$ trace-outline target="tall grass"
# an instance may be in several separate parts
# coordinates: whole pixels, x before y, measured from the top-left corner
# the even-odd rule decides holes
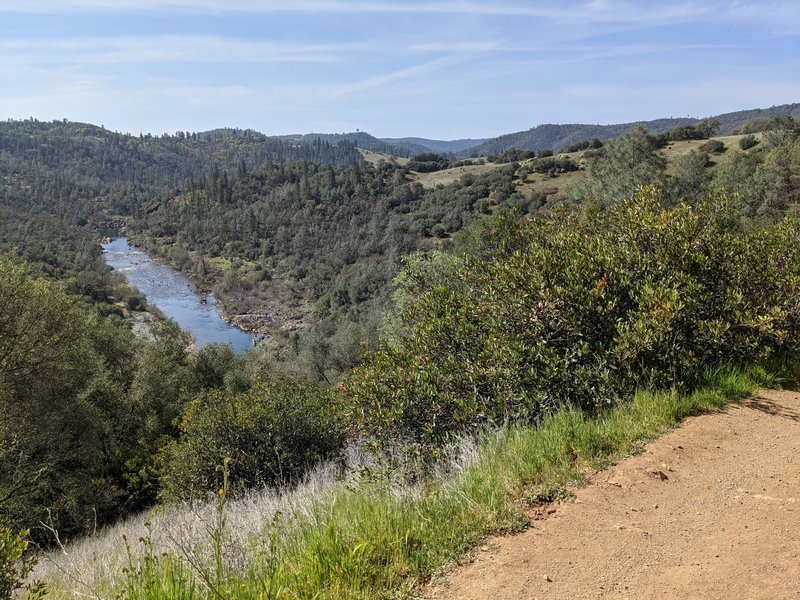
[[[229,504],[223,497],[202,507],[177,509],[154,515],[149,531],[141,523],[124,525],[105,533],[101,541],[88,540],[67,551],[67,556],[49,557],[36,575],[49,579],[52,597],[120,595],[127,598],[386,598],[407,595],[442,568],[460,560],[489,533],[518,531],[527,525],[526,508],[531,503],[568,495],[568,487],[582,482],[587,467],[601,468],[641,449],[646,442],[675,426],[681,419],[747,397],[759,388],[783,385],[800,373],[800,358],[778,358],[748,367],[722,367],[696,374],[688,391],[639,392],[631,401],[590,416],[569,408],[545,417],[537,427],[512,429],[483,435],[473,443],[465,443],[442,477],[424,484],[399,489],[376,481],[353,483],[336,479],[332,469],[320,471],[303,485],[283,495],[265,492]],[[131,550],[129,556],[119,535],[126,527]],[[83,589],[74,583],[84,577]]]

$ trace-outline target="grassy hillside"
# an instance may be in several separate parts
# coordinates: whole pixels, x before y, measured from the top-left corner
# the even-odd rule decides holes
[[[374,165],[382,161],[392,162],[393,161],[401,165],[408,164],[409,158],[399,157],[393,154],[387,154],[361,148],[358,149],[364,160]]]
[[[607,125],[573,124],[542,124],[526,131],[507,134],[490,140],[461,152],[460,156],[481,156],[496,155],[512,148],[523,150],[539,151],[545,148],[556,150],[568,145],[596,138],[602,140],[616,139],[637,125],[644,125],[650,133],[657,134],[682,125],[696,123],[700,119],[688,118],[666,118],[642,122]],[[748,121],[755,119],[770,119],[782,115],[800,116],[800,104],[788,104],[764,109],[744,110],[712,116],[720,121],[718,133],[722,135],[729,135],[738,127]]]
[[[459,180],[466,175],[480,175],[490,172],[499,168],[508,167],[508,163],[498,163],[484,162],[484,164],[479,164],[453,167],[429,173],[419,173],[412,171],[409,172],[409,178],[421,184],[426,188],[434,188],[437,186],[445,186],[450,185]]]
[[[537,192],[553,195],[566,192],[571,186],[585,178],[585,167],[588,160],[585,151],[576,151],[557,155],[571,160],[580,166],[579,170],[553,175],[531,172],[525,174],[524,167],[535,164],[536,159],[530,159],[519,162],[521,168],[516,171],[517,190],[528,195]],[[429,173],[409,172],[409,178],[420,183],[426,188],[452,184],[465,175],[476,175],[490,172],[499,168],[507,168],[510,163],[490,162],[484,158],[482,164],[478,164],[453,167]],[[672,143],[657,152],[667,160],[667,173],[671,175],[675,170],[676,160],[692,151],[698,151],[709,140],[689,140]],[[745,135],[730,135],[726,136],[714,136],[710,139],[721,141],[725,146],[725,151],[714,157],[709,166],[710,174],[719,165],[726,164],[739,153],[743,152],[739,146],[739,141]],[[390,156],[364,154],[366,160],[389,160]],[[763,134],[756,134],[756,139],[763,139]]]

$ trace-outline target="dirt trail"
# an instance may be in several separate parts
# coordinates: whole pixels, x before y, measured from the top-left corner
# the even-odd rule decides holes
[[[436,599],[542,599],[625,598],[769,599],[800,598],[800,393],[793,391],[770,391],[718,413],[689,418],[681,427],[650,444],[646,451],[594,476],[589,485],[577,491],[577,500],[553,505],[554,511],[520,535],[491,540],[478,555],[475,562],[453,573],[447,582],[428,591]]]

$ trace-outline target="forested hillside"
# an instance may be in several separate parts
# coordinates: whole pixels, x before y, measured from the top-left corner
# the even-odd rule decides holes
[[[353,144],[345,141],[336,144],[320,141],[307,144],[293,144],[250,131],[226,130],[198,133],[181,132],[170,136],[132,135],[116,133],[93,125],[68,122],[41,122],[29,120],[0,122],[0,209],[5,213],[0,225],[0,248],[22,254],[29,260],[57,269],[80,263],[83,270],[100,254],[91,231],[123,225],[123,219],[165,190],[179,187],[189,178],[201,178],[216,169],[226,173],[260,167],[266,162],[313,161],[320,164],[347,165],[363,162]]]
[[[396,145],[413,145],[413,147],[422,147],[426,151],[437,153],[458,153],[477,146],[489,140],[487,139],[479,139],[437,140],[414,137],[407,137],[403,138],[382,138],[382,141]]]
[[[352,132],[337,134],[315,133],[296,135],[280,136],[280,139],[302,144],[311,144],[321,141],[328,143],[335,143],[344,142],[351,143],[360,148],[384,154],[393,155],[403,157],[407,157],[429,150],[426,146],[410,142],[397,142],[379,139],[365,132]]]
[[[643,122],[608,125],[574,124],[543,124],[524,131],[503,135],[462,151],[458,156],[485,156],[501,154],[510,149],[525,150],[537,152],[547,148],[556,149],[596,138],[602,141],[617,138],[638,125],[644,126],[650,134],[658,134],[685,125],[697,123],[700,119],[685,117],[679,118],[666,118]],[[800,104],[788,104],[765,109],[746,110],[722,114],[708,118],[719,120],[718,135],[728,135],[748,121],[755,119],[769,120],[779,116],[800,116]]]
[[[401,258],[411,252],[436,247],[480,216],[498,207],[524,206],[529,201],[515,190],[515,169],[512,165],[478,177],[467,177],[444,188],[424,190],[421,185],[407,181],[407,168],[386,162],[373,166],[356,165],[341,169],[309,163],[273,164],[261,170],[229,176],[212,173],[210,178],[188,183],[179,193],[150,202],[128,228],[145,246],[169,259],[179,268],[218,284],[216,290],[231,314],[272,312],[275,317],[255,324],[278,341],[298,326],[324,321],[337,330],[344,322],[367,323],[368,315],[384,308],[391,293],[391,283],[401,266]],[[213,257],[223,258],[224,262],[207,260]]]

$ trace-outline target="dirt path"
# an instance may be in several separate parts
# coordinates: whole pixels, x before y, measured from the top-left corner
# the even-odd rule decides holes
[[[733,405],[722,412],[688,419],[681,427],[650,444],[644,452],[594,476],[590,485],[577,491],[577,500],[553,505],[554,512],[520,535],[490,540],[473,563],[453,573],[445,584],[432,589],[429,596],[439,599],[543,599],[624,598],[772,599],[800,598],[800,393],[793,391],[769,391],[740,405]]]

